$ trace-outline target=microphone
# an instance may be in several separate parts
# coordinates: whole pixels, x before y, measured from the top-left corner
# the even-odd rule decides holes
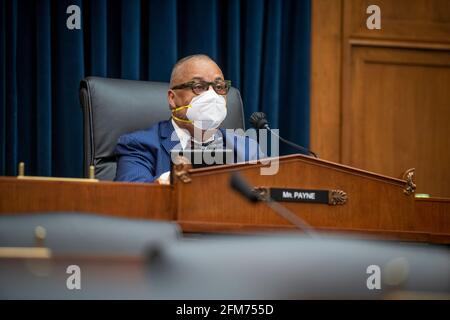
[[[269,196],[265,200],[261,198],[239,173],[233,172],[230,179],[230,184],[231,188],[238,192],[248,200],[254,203],[260,201],[264,202],[268,206],[279,215],[296,226],[296,227],[304,232],[309,236],[313,238],[319,238],[319,237],[311,226],[306,222],[294,213],[274,200]]]
[[[251,202],[255,202],[259,201],[259,197],[258,196],[247,183],[238,173],[234,172],[233,172],[231,176],[230,182],[230,186],[236,191],[245,197],[245,198]]]
[[[283,142],[290,146],[303,152],[305,152],[315,157],[316,158],[318,158],[317,154],[310,150],[306,148],[296,144],[283,138],[273,131],[272,130],[269,126],[265,113],[261,112],[254,112],[250,117],[250,122],[252,126],[256,129],[266,129],[270,132],[276,136]]]

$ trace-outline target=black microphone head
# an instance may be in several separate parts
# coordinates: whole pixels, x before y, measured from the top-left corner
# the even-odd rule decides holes
[[[264,112],[254,112],[250,117],[250,122],[252,126],[256,129],[264,129],[264,128],[268,127],[268,121]]]
[[[239,193],[251,202],[257,202],[259,199],[257,195],[247,183],[243,177],[238,173],[235,172],[231,174],[230,183],[230,185],[233,189]]]

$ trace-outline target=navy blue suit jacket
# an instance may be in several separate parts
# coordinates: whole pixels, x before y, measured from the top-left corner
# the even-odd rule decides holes
[[[170,119],[158,123],[146,130],[135,132],[121,136],[118,141],[115,151],[117,158],[117,168],[115,181],[146,182],[152,182],[165,172],[170,171],[170,164],[171,162],[170,151],[174,149],[180,149],[178,137]],[[224,142],[228,145],[233,147],[236,161],[239,162],[249,161],[258,159],[258,155],[259,149],[256,141],[247,137],[234,134],[226,134],[224,129],[220,129],[224,138]]]

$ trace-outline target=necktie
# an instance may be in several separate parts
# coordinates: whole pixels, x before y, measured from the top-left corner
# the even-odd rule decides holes
[[[210,141],[204,143],[200,143],[196,141],[194,141],[191,137],[191,149],[209,150],[218,149],[223,147],[223,138],[219,136],[214,136],[214,138]]]

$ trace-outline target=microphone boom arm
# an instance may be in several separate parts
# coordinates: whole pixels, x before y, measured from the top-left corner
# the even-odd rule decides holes
[[[296,144],[283,138],[272,130],[269,126],[268,121],[264,112],[254,112],[250,117],[250,122],[255,129],[266,129],[281,140],[281,141],[294,148],[300,150],[309,154],[315,157],[316,158],[318,158],[317,154],[316,154],[312,151],[306,148]]]
[[[275,132],[266,124],[265,127],[268,130],[277,137],[283,142],[292,147],[297,149],[301,150],[310,154],[316,158],[318,158],[317,154],[310,150],[306,148],[296,144],[283,138]]]

